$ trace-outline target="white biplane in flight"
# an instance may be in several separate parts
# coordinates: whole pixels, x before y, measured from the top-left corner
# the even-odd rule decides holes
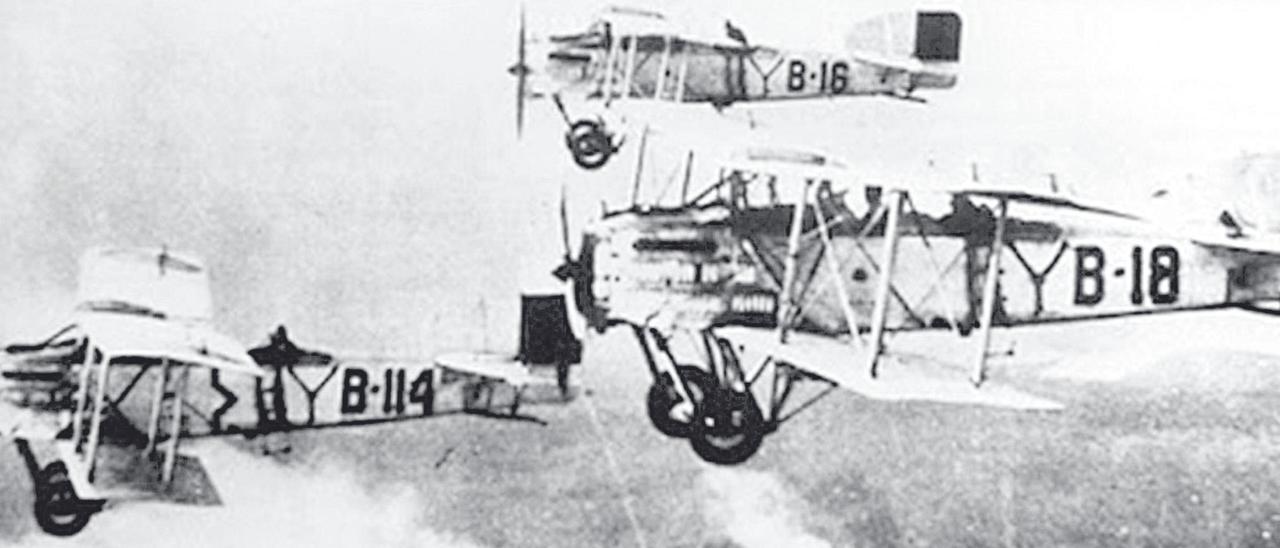
[[[869,398],[975,404],[1022,410],[1056,410],[1060,403],[1015,386],[1010,374],[989,375],[992,328],[1234,306],[1245,307],[1280,297],[1280,240],[1223,221],[1206,223],[1207,229],[1178,229],[1064,195],[973,181],[947,185],[849,184],[851,171],[825,154],[759,146],[738,151],[708,185],[694,189],[687,177],[675,203],[647,203],[634,192],[631,205],[604,214],[585,228],[580,249],[555,274],[571,283],[576,307],[596,330],[619,326],[633,331],[653,379],[647,395],[648,416],[661,433],[688,438],[699,457],[717,464],[739,463],[754,455],[766,435],[837,386]],[[975,337],[971,356],[934,355],[914,345],[924,329]],[[795,386],[804,379],[828,385],[805,403],[787,408]]]
[[[517,132],[523,129],[526,100],[550,95],[567,125],[566,142],[575,163],[586,169],[599,169],[620,148],[628,123],[626,110],[642,103],[708,103],[720,108],[734,103],[876,95],[921,102],[916,90],[950,88],[957,83],[961,22],[956,12],[926,11],[887,14],[854,24],[845,37],[846,52],[792,51],[750,42],[743,31],[726,20],[723,37],[684,30],[659,12],[613,6],[602,11],[584,32],[553,34],[538,42],[528,38],[523,11],[520,22],[517,61],[508,71],[517,77],[516,104]],[[530,44],[538,48],[538,54],[530,55]],[[580,103],[565,107],[567,99]]]
[[[104,505],[131,500],[154,500],[201,505],[220,504],[218,493],[197,457],[178,452],[181,439],[234,435],[264,440],[263,453],[288,451],[275,434],[295,430],[386,422],[462,412],[537,421],[518,413],[522,398],[546,401],[566,397],[568,366],[577,362],[581,347],[570,331],[563,296],[524,296],[520,356],[442,355],[435,359],[341,356],[299,348],[280,326],[265,345],[250,350],[213,328],[209,276],[201,260],[188,254],[148,248],[94,248],[83,255],[76,304],[71,324],[39,344],[9,344],[0,355],[0,434],[12,438],[32,477],[36,523],[49,534],[65,536],[79,532]]]

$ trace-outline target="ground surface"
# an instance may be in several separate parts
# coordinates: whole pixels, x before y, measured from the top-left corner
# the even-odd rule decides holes
[[[16,452],[0,452],[0,475],[7,495],[0,504],[0,542],[36,546],[87,545],[98,546],[168,545],[175,537],[194,545],[223,546],[253,544],[495,546],[1259,546],[1275,544],[1280,527],[1279,452],[1280,357],[1265,353],[1277,320],[1234,311],[1032,328],[996,337],[996,347],[1015,351],[996,363],[995,374],[1068,404],[1062,413],[1028,413],[924,403],[884,403],[837,391],[767,438],[761,453],[740,467],[702,464],[683,441],[665,439],[648,425],[642,406],[643,370],[629,338],[616,333],[592,339],[585,380],[589,394],[569,404],[529,407],[546,425],[459,415],[410,423],[293,435],[288,457],[257,457],[254,445],[217,440],[197,445],[227,505],[196,509],[153,504],[120,505],[96,517],[83,534],[67,542],[40,534],[29,514],[29,485]],[[948,351],[941,337],[914,338],[912,351]]]

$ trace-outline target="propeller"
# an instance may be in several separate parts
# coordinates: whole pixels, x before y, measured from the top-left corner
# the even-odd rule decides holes
[[[570,239],[570,231],[568,219],[566,187],[562,182],[560,189],[559,213],[560,219],[561,236],[563,251],[563,263],[553,271],[553,275],[563,281],[574,279],[580,275],[581,267],[572,257],[572,251]]]
[[[517,77],[516,103],[516,123],[517,137],[522,134],[524,119],[525,104],[528,85],[528,76],[531,70],[527,64],[527,49],[526,18],[523,4],[520,11],[520,22],[518,34],[517,59],[516,64],[508,68],[508,73]]]
[[[592,289],[592,284],[594,276],[592,262],[593,244],[585,238],[577,260],[574,260],[570,237],[569,217],[567,207],[566,187],[562,183],[560,193],[560,201],[559,208],[562,244],[564,251],[563,262],[551,272],[557,279],[570,284],[570,291],[574,300],[575,308],[582,314],[588,325],[602,334],[609,324],[606,310],[597,305]]]

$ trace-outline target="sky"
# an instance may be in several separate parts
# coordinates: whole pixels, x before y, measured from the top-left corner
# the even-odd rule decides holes
[[[212,272],[217,323],[247,344],[259,344],[276,324],[285,323],[302,343],[363,352],[417,355],[473,347],[514,348],[519,290],[556,288],[546,275],[562,253],[556,215],[560,189],[625,183],[625,162],[590,175],[575,170],[564,153],[557,116],[548,104],[534,104],[524,139],[514,137],[513,82],[503,70],[513,61],[519,5],[514,2],[319,0],[311,3],[235,0],[216,3],[119,0],[92,4],[0,0],[0,224],[6,232],[0,271],[0,340],[32,339],[59,328],[72,304],[77,256],[90,245],[165,245],[205,256]],[[787,140],[813,142],[840,156],[867,182],[906,179],[931,160],[962,177],[975,162],[984,176],[1035,185],[1052,173],[1080,194],[1133,202],[1163,187],[1205,202],[1231,198],[1229,163],[1242,153],[1280,151],[1280,75],[1269,69],[1279,6],[1265,2],[1046,1],[926,3],[959,11],[964,19],[960,81],[955,89],[929,92],[927,105],[873,99],[750,107],[761,128]],[[727,17],[757,42],[801,49],[840,48],[844,29],[858,19],[915,3],[799,0],[790,3],[722,1],[656,6],[715,33]],[[563,32],[585,25],[598,2],[527,2],[534,33]]]

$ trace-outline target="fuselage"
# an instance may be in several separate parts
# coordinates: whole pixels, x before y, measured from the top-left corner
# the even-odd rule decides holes
[[[1169,237],[1145,222],[1105,218],[1092,212],[1064,212],[1041,206],[1014,207],[1006,229],[995,322],[1006,325],[1197,309],[1280,298],[1280,258],[1204,246],[1183,238]],[[588,232],[582,252],[591,272],[589,292],[579,295],[579,305],[600,323],[613,321],[696,329],[729,324],[774,325],[794,206],[782,205],[741,208],[718,204],[658,211],[626,211],[602,218]],[[941,215],[905,213],[899,231],[887,325],[891,330],[973,326],[978,315],[995,220],[989,207],[968,203]],[[881,247],[885,241],[883,218],[856,214],[831,202],[822,205],[830,231],[830,249],[820,244],[819,225],[811,207],[805,217],[795,266],[799,328],[836,335],[850,331],[837,290],[837,276],[863,331],[874,307]]]

